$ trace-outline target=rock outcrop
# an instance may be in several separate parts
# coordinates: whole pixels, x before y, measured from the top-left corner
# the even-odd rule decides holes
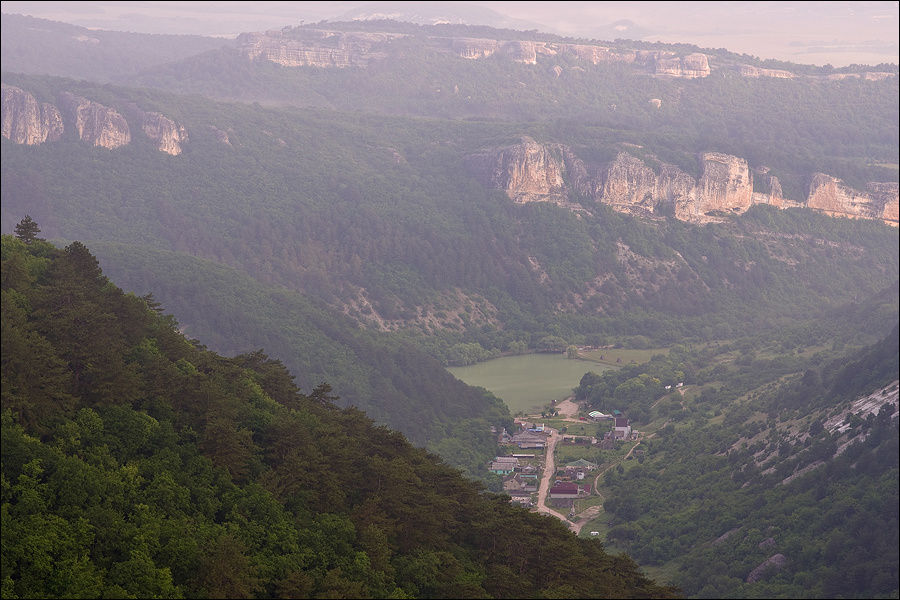
[[[675,57],[659,56],[655,62],[655,73],[657,74],[688,78],[700,78],[707,77],[711,72],[708,62],[708,58],[705,54],[699,53],[693,53],[683,57]]]
[[[726,154],[710,152],[701,154],[702,174],[698,183],[698,201],[695,209],[697,214],[704,214],[715,211],[740,213],[746,211],[752,204],[753,183],[748,164],[746,160]]]
[[[739,65],[738,70],[741,76],[745,77],[754,78],[766,77],[773,78],[793,79],[797,76],[794,73],[784,70],[769,69],[761,68],[749,65]]]
[[[567,200],[569,191],[565,181],[568,167],[573,161],[570,151],[560,144],[539,144],[530,138],[524,137],[521,143],[469,156],[466,163],[468,167],[481,181],[490,186],[505,191],[509,198],[518,203],[541,201],[562,204]]]
[[[772,556],[767,559],[751,571],[746,578],[746,583],[754,583],[760,580],[769,572],[781,570],[787,563],[787,559],[784,555],[779,553]]]
[[[721,153],[710,152],[699,155],[700,178],[696,179],[676,166],[659,162],[655,157],[647,156],[653,166],[629,152],[620,152],[613,161],[605,164],[587,164],[576,156],[570,148],[561,144],[541,144],[526,136],[519,144],[483,151],[466,158],[467,168],[485,185],[502,190],[515,202],[550,202],[577,210],[582,207],[574,202],[575,197],[609,205],[615,210],[648,217],[659,212],[674,215],[677,219],[699,223],[721,221],[729,215],[742,213],[755,204],[767,204],[780,208],[807,207],[835,216],[878,219],[890,224],[898,225],[898,183],[869,183],[865,192],[854,190],[837,179],[823,174],[815,174],[807,201],[785,199],[779,179],[770,173],[768,167],[750,168],[745,159]]]
[[[47,103],[38,103],[33,95],[17,87],[2,84],[2,136],[17,144],[34,145],[49,141],[57,141],[65,131],[61,115],[54,105]]]
[[[606,170],[599,196],[594,197],[609,204],[618,210],[625,212],[652,212],[659,199],[658,188],[659,184],[657,174],[641,160],[627,153],[621,152]]]
[[[97,146],[108,148],[115,148],[126,145],[130,142],[131,136],[128,124],[124,117],[113,109],[83,97],[72,94],[64,91],[60,96],[60,103],[67,118],[73,122],[79,139]]]
[[[764,166],[752,169],[755,187],[764,191],[754,191],[752,197],[752,204],[769,204],[779,208],[800,207],[802,203],[784,198],[781,184],[777,176],[772,175],[768,167]]]
[[[472,60],[489,57],[497,51],[500,45],[496,40],[468,38],[454,38],[450,44],[453,52],[459,57]]]
[[[159,150],[174,156],[182,153],[182,145],[188,138],[185,128],[160,113],[151,112],[149,113],[143,113],[142,126],[142,130],[148,137],[156,142]]]
[[[867,190],[869,194],[873,199],[873,204],[876,208],[876,212],[880,207],[880,218],[887,223],[895,225],[900,224],[900,190],[900,185],[896,182],[869,182],[867,185]]]
[[[807,206],[830,215],[856,218],[883,219],[885,203],[880,200],[876,200],[871,194],[854,189],[847,185],[841,180],[823,173],[815,173],[810,184]]]
[[[707,56],[701,52],[679,57],[672,52],[618,49],[590,44],[575,44],[526,40],[502,40],[483,38],[450,38],[433,36],[420,38],[427,47],[471,60],[483,59],[496,55],[505,59],[526,64],[537,64],[539,56],[553,57],[560,55],[597,65],[602,63],[619,62],[640,65],[654,73],[687,78],[707,77],[710,71]],[[287,27],[281,30],[241,34],[237,39],[239,51],[250,60],[259,59],[290,67],[309,66],[328,68],[366,67],[372,60],[386,58],[396,52],[396,46],[390,43],[396,39],[410,37],[406,34],[351,32]]]
[[[879,81],[887,79],[891,77],[895,77],[896,73],[886,72],[866,72],[862,73],[849,73],[831,74],[826,76],[826,80],[841,80],[850,78],[861,79],[859,78],[869,81]]]
[[[405,34],[353,32],[343,32],[320,30],[286,28],[282,30],[240,34],[237,39],[239,51],[250,60],[257,59],[292,67],[309,66],[328,68],[365,67],[371,60],[388,56],[384,51],[387,43],[394,39],[405,37]]]

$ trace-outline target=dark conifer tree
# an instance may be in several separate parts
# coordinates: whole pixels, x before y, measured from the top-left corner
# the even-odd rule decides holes
[[[16,237],[25,243],[30,244],[37,239],[37,234],[41,231],[38,225],[29,215],[26,215],[15,227],[15,233]]]

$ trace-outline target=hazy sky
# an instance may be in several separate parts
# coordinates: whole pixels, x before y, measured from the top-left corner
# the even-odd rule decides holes
[[[572,36],[602,39],[624,38],[688,43],[803,63],[843,65],[857,63],[900,62],[900,3],[896,2],[558,2],[505,2],[485,1],[432,3],[410,2],[177,2],[117,1],[95,2],[35,2],[3,1],[2,12],[25,14],[96,28],[154,33],[187,33],[207,35],[225,35],[323,20],[339,20],[356,10],[376,8],[379,13],[387,15],[405,13],[433,19],[442,9],[452,19],[462,16],[468,22],[510,27],[536,29]]]

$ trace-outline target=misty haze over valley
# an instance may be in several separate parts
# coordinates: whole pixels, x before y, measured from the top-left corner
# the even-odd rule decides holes
[[[9,2],[3,2],[0,221],[2,232],[2,597],[682,597],[898,597],[900,229],[900,34],[897,2],[433,2]]]

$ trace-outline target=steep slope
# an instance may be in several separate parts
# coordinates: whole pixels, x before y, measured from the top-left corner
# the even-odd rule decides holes
[[[599,542],[576,540],[560,524],[508,505],[504,499],[482,493],[480,488],[390,430],[376,427],[356,409],[336,409],[325,387],[300,395],[281,364],[256,353],[229,360],[206,351],[179,335],[172,320],[155,313],[146,302],[111,285],[88,250],[77,241],[60,251],[37,239],[29,243],[2,237],[2,475],[3,596],[267,597],[282,596],[528,597],[548,594],[587,597],[672,597],[675,592],[643,578],[630,558],[606,554]]]
[[[301,390],[311,390],[326,380],[332,386],[341,406],[353,406],[365,412],[369,418],[404,433],[411,442],[432,450],[471,477],[484,479],[483,464],[497,452],[490,427],[512,426],[507,407],[489,394],[466,386],[447,373],[442,366],[411,343],[383,333],[362,330],[351,319],[284,287],[263,286],[243,273],[218,264],[174,253],[106,243],[91,243],[107,273],[125,288],[140,294],[152,293],[168,310],[178,315],[185,335],[203,340],[211,349],[230,355],[253,352],[260,348],[279,358],[293,374]]]
[[[601,411],[616,407],[637,418],[636,428],[644,432],[633,462],[622,461],[624,468],[609,470],[601,482],[605,513],[598,518],[609,525],[607,542],[634,555],[643,565],[657,567],[691,596],[786,597],[890,596],[897,590],[898,524],[898,364],[897,285],[857,306],[848,306],[816,324],[786,328],[781,337],[759,336],[697,351],[681,348],[644,366],[584,377],[576,395]],[[890,314],[891,333],[870,345],[850,352],[842,345],[860,330],[876,331],[870,313]],[[663,387],[671,381],[684,381],[684,386],[672,394]],[[819,346],[822,339],[833,339],[833,348]]]

